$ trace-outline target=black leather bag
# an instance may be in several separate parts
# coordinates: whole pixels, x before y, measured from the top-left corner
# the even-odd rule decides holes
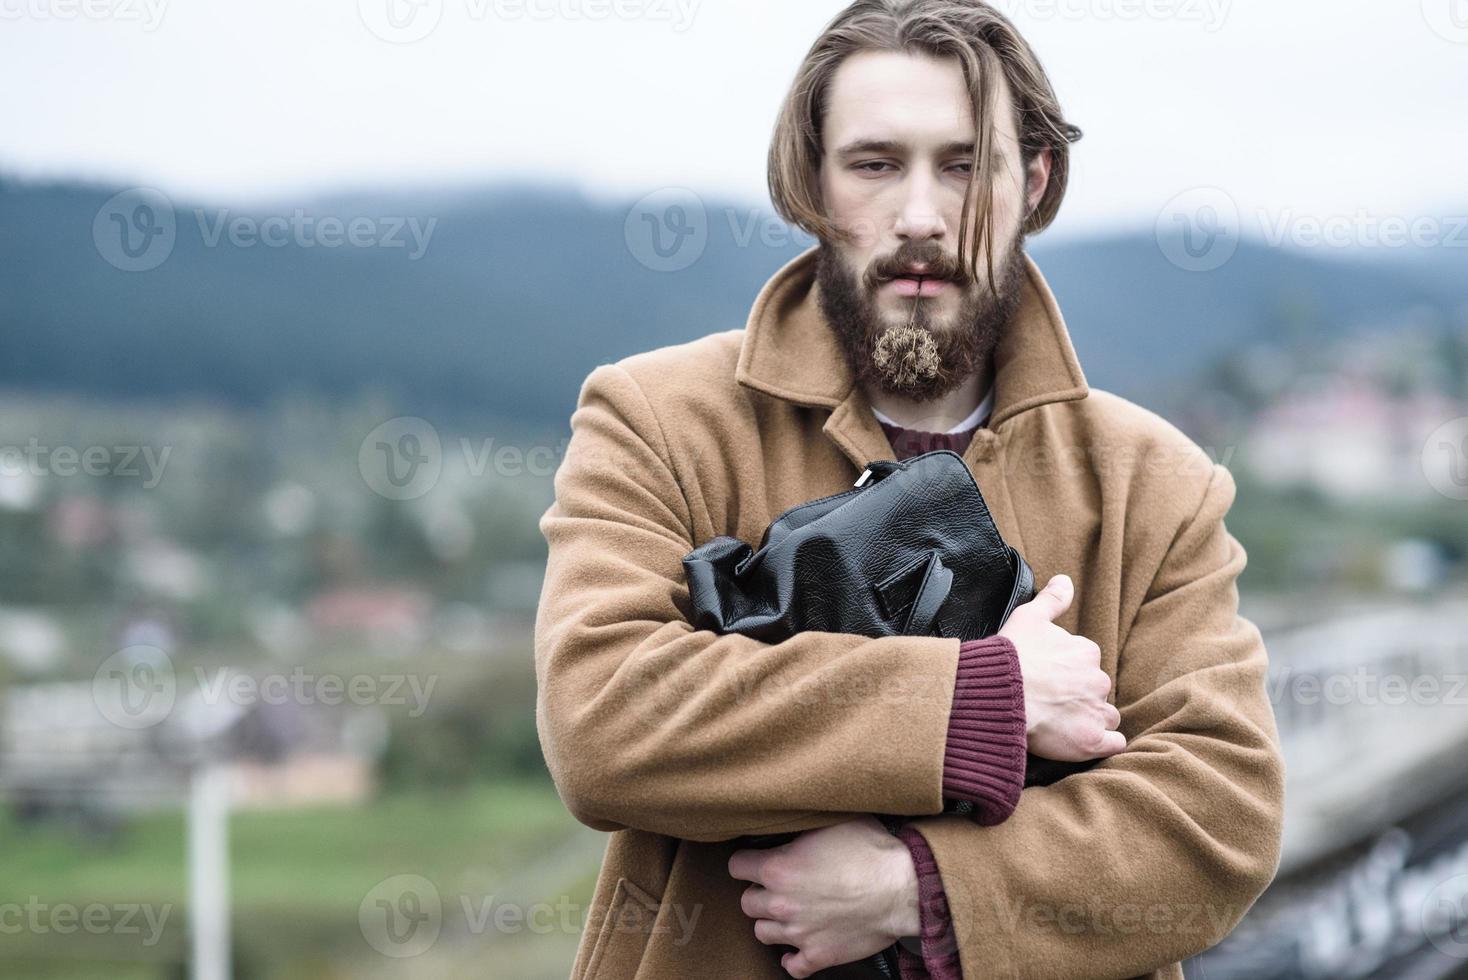
[[[874,461],[853,489],[789,508],[767,528],[759,550],[729,535],[717,537],[690,552],[683,560],[691,597],[694,628],[746,635],[769,642],[780,642],[802,631],[847,632],[866,636],[925,635],[978,639],[997,633],[1013,609],[1034,596],[1034,575],[1021,556],[1003,541],[971,473],[958,455],[944,449],[901,461]]]

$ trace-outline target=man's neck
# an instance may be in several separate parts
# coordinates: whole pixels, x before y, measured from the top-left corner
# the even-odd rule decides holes
[[[920,402],[887,393],[869,385],[864,389],[871,405],[879,412],[904,428],[930,432],[946,432],[968,418],[976,409],[992,385],[992,370],[986,368],[976,372],[952,391],[934,400]]]

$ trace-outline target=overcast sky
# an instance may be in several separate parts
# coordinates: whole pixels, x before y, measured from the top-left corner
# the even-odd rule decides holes
[[[845,4],[826,0],[0,0],[0,173],[84,177],[160,187],[171,194],[231,201],[364,185],[489,181],[511,175],[566,181],[594,193],[634,198],[668,185],[765,202],[764,165],[769,133],[782,92],[818,29]],[[1075,149],[1075,180],[1058,229],[1073,232],[1150,223],[1176,194],[1200,186],[1223,188],[1246,213],[1282,217],[1461,215],[1468,207],[1468,0],[1001,0],[1046,62],[1068,115],[1087,133]]]

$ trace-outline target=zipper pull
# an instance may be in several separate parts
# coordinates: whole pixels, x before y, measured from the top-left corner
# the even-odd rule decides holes
[[[897,470],[902,469],[904,465],[895,460],[874,460],[862,473],[853,486],[859,488],[878,481],[888,476]]]

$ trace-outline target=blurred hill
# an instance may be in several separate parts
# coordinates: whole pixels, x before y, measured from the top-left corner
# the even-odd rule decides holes
[[[564,425],[583,377],[596,365],[630,353],[743,325],[752,299],[769,274],[810,242],[790,236],[771,214],[737,203],[706,200],[708,245],[693,265],[671,274],[641,264],[623,234],[631,208],[545,187],[508,185],[478,191],[341,197],[246,209],[173,200],[178,239],[165,262],[148,272],[124,272],[105,261],[93,237],[94,219],[119,188],[0,183],[0,386],[121,398],[205,397],[249,407],[290,391],[346,397],[368,387],[385,391],[421,413],[472,418],[491,415]],[[1032,252],[1055,288],[1090,382],[1159,408],[1181,394],[1218,354],[1253,342],[1311,343],[1357,327],[1370,328],[1408,312],[1458,318],[1468,299],[1468,283],[1453,255],[1396,253],[1389,261],[1325,259],[1245,242],[1226,266],[1209,273],[1190,273],[1169,264],[1150,233],[1086,240],[1034,240]],[[420,259],[406,230],[397,235],[408,247],[236,244],[212,236],[229,220],[291,215],[299,209],[311,220],[369,218],[380,231],[410,217],[431,231]]]

